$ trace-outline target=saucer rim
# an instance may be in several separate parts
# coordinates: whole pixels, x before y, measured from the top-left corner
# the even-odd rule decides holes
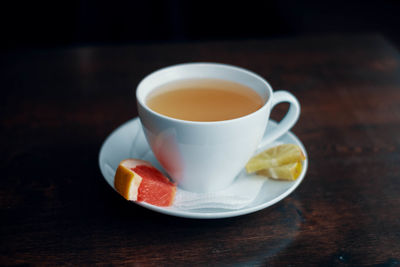
[[[271,200],[255,206],[246,207],[236,210],[220,210],[213,212],[205,212],[182,210],[175,209],[174,207],[160,207],[144,202],[131,201],[144,208],[163,214],[178,217],[197,219],[216,219],[234,217],[248,214],[256,212],[266,208],[275,204],[289,195],[300,185],[304,178],[308,168],[308,154],[303,144],[297,136],[290,131],[288,131],[276,140],[278,140],[287,135],[298,145],[299,145],[307,159],[303,161],[303,167],[300,175],[287,190]],[[99,152],[98,161],[101,173],[106,182],[115,190],[114,186],[107,180],[104,169],[102,165],[102,158],[104,154],[105,145],[110,141],[115,134],[131,124],[133,125],[136,123],[141,124],[140,117],[136,117],[121,124],[109,134],[102,144]],[[267,123],[275,126],[278,124],[273,120],[271,120]],[[287,181],[278,181],[281,182],[289,182]],[[178,186],[177,190],[180,190]]]

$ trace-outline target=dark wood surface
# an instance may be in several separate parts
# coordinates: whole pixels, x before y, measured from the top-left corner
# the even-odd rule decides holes
[[[392,266],[400,264],[400,54],[392,45],[379,35],[337,36],[310,38],[166,44],[150,44],[10,52],[1,54],[0,141],[0,265],[81,265],[85,264],[190,265],[242,266],[285,265],[303,266],[308,265],[375,265]],[[211,61],[237,65],[255,71],[268,80],[274,88],[288,90],[298,97],[302,106],[301,118],[292,130],[303,142],[309,154],[309,169],[303,182],[291,195],[271,207],[248,215],[226,219],[202,220],[178,218],[155,213],[124,200],[107,185],[98,168],[98,154],[102,143],[112,130],[137,115],[134,93],[134,88],[145,75],[159,68],[177,63],[194,61]],[[281,105],[272,115],[277,120],[287,107]]]

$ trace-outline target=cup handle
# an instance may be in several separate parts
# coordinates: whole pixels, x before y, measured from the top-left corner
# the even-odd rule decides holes
[[[290,93],[286,91],[280,90],[282,91],[277,91],[273,93],[271,105],[271,110],[278,104],[283,102],[287,102],[290,104],[288,112],[275,128],[268,132],[264,137],[258,147],[259,148],[263,147],[269,143],[275,140],[281,136],[289,130],[295,124],[299,117],[300,113],[300,105],[296,97]]]

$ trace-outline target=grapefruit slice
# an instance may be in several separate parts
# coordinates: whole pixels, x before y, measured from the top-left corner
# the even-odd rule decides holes
[[[143,202],[162,207],[171,206],[173,203],[176,191],[176,184],[173,183],[158,170],[146,161],[135,159],[124,159],[119,165],[116,171],[114,182],[115,189],[127,200]]]

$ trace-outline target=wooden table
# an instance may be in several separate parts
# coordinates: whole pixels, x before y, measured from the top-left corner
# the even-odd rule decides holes
[[[379,35],[331,36],[276,40],[261,40],[91,47],[1,53],[0,144],[0,199],[1,225],[0,265],[34,264],[61,265],[111,264],[164,265],[237,265],[241,266],[276,265],[360,265],[383,264],[389,266],[400,264],[400,54],[392,45]],[[109,187],[98,169],[98,153],[103,141],[116,127],[137,115],[134,90],[139,81],[147,74],[159,68],[179,62],[208,61],[232,64],[253,70],[270,81],[274,88],[289,90],[298,97],[302,106],[301,118],[292,131],[302,140],[309,154],[309,169],[303,182],[291,195],[269,208],[243,216],[224,219],[199,220],[179,218],[156,213],[124,200]],[[273,118],[280,119],[286,107],[282,104],[273,114]]]

